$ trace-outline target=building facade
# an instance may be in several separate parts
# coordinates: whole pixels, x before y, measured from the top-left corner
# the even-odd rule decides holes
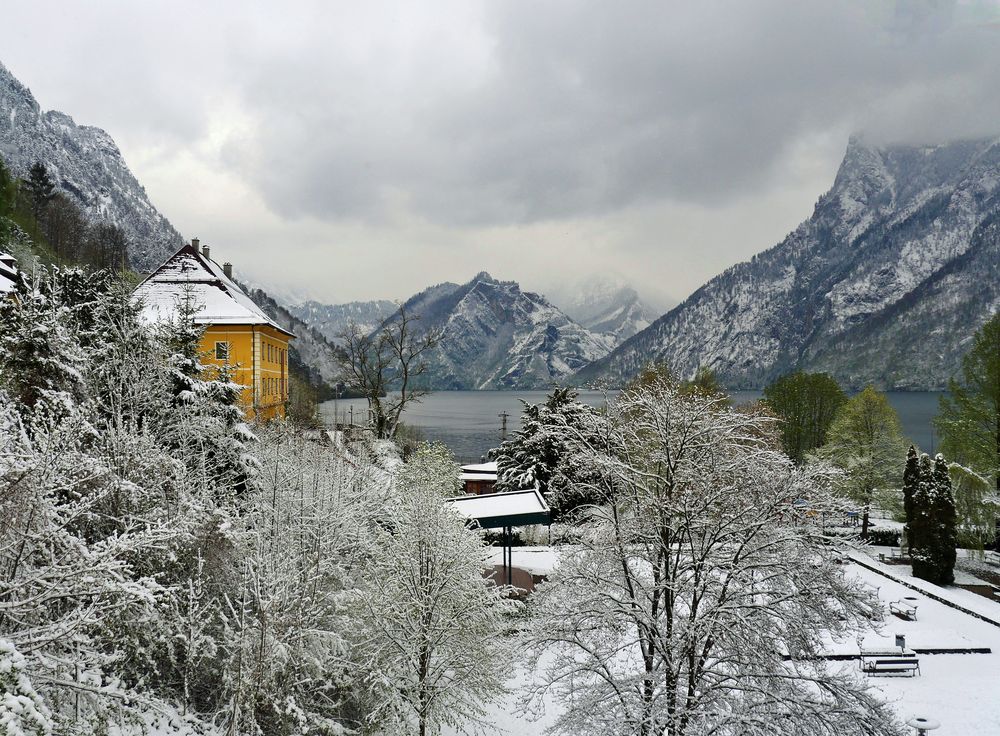
[[[242,404],[248,419],[267,420],[284,416],[288,395],[288,347],[293,335],[268,317],[233,280],[230,263],[220,266],[211,259],[208,246],[199,247],[199,241],[195,239],[179,250],[135,288],[134,297],[141,303],[143,319],[151,324],[177,319],[179,307],[187,300],[194,312],[194,322],[204,328],[200,349],[202,363],[208,366],[228,366],[235,381],[243,386]]]

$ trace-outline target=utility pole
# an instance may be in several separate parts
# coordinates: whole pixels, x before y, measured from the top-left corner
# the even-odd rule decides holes
[[[498,415],[501,420],[501,427],[500,431],[501,435],[501,441],[505,441],[507,433],[507,421],[509,414],[505,411],[503,411]]]

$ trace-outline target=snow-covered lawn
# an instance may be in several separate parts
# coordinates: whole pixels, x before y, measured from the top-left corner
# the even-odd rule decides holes
[[[895,634],[905,634],[907,648],[926,649],[991,648],[992,654],[919,654],[921,675],[916,677],[870,677],[867,682],[892,704],[902,720],[918,715],[925,715],[942,722],[935,736],[1000,736],[1000,698],[996,695],[1000,682],[1000,628],[929,598],[921,593],[855,564],[845,565],[845,574],[857,578],[859,585],[866,584],[877,588],[884,606],[900,599],[917,606],[917,621],[905,621],[889,614],[878,632],[866,634],[863,641],[865,647],[893,647]],[[551,701],[539,719],[533,720],[519,701],[531,674],[521,670],[508,682],[511,691],[506,700],[490,709],[493,725],[482,733],[507,733],[516,736],[540,736],[554,720],[558,705]],[[912,578],[906,566],[882,565],[872,560],[873,565],[900,579],[994,620],[1000,623],[1000,604],[959,588],[941,588]],[[558,549],[546,547],[523,547],[513,549],[513,565],[542,575],[552,570],[558,560]],[[858,654],[857,640],[830,642],[830,654]],[[859,663],[852,659],[839,665],[856,671]],[[500,564],[501,554],[498,548],[494,555],[496,564]],[[877,548],[871,551],[877,561]]]

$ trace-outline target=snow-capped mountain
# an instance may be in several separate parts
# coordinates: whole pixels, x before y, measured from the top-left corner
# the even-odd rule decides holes
[[[296,306],[287,306],[288,311],[320,332],[326,339],[335,344],[339,342],[339,334],[353,322],[366,332],[372,332],[397,309],[397,304],[389,300],[376,300],[372,301],[357,301],[344,304],[330,305],[314,301],[307,301]]]
[[[612,337],[616,346],[647,327],[657,315],[652,308],[641,300],[637,292],[620,278],[609,275],[600,275],[591,278],[551,298],[569,317],[591,331]]]
[[[939,388],[955,373],[971,336],[1000,306],[1000,141],[993,139],[929,146],[872,146],[855,137],[850,143],[832,189],[818,200],[813,215],[778,245],[712,279],[683,302],[601,360],[579,372],[578,381],[626,379],[651,360],[667,362],[679,376],[690,376],[701,366],[711,367],[731,387],[757,387],[794,368],[831,371],[843,384],[855,387],[871,382],[887,388]]]
[[[446,283],[431,287],[408,300],[404,305],[409,315],[420,315],[419,329],[442,329],[442,343],[431,357],[430,386],[439,389],[472,389],[545,388],[555,381],[563,381],[583,366],[607,354],[614,345],[612,337],[592,332],[575,322],[540,295],[523,291],[514,281],[498,281],[483,271],[465,285]]]
[[[43,111],[29,89],[16,79],[4,65],[0,62],[0,155],[16,176],[25,176],[36,160],[44,163],[53,182],[61,192],[72,198],[93,221],[106,221],[122,227],[130,239],[129,258],[134,269],[147,270],[158,265],[184,243],[181,236],[151,203],[144,189],[129,169],[112,137],[100,128],[76,124],[72,117],[59,111]]]

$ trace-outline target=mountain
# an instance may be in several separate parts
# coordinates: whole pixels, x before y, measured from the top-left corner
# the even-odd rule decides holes
[[[873,146],[856,137],[851,140],[831,190],[819,198],[811,217],[773,248],[731,268],[708,282],[683,302],[605,357],[578,372],[577,381],[625,381],[649,361],[667,362],[678,376],[692,376],[700,366],[712,368],[729,387],[760,387],[779,375],[796,368],[830,371],[843,384],[857,388],[869,382],[888,389],[938,389],[957,371],[970,337],[1000,306],[1000,140],[960,141],[936,146]]]
[[[339,334],[353,321],[366,332],[372,332],[398,308],[395,302],[388,300],[359,301],[335,305],[323,304],[316,301],[307,301],[299,305],[286,307],[291,314],[314,328],[332,343],[337,344]]]
[[[520,389],[545,388],[555,381],[563,381],[583,366],[607,354],[615,344],[610,337],[592,332],[575,322],[540,295],[523,291],[514,281],[498,281],[483,271],[465,285],[446,283],[431,287],[408,300],[403,306],[408,314],[421,316],[417,326],[422,330],[439,329],[443,332],[440,347],[430,356],[429,387],[437,389]]]
[[[262,289],[241,285],[245,292],[268,316],[282,327],[295,335],[295,339],[289,344],[289,358],[290,368],[302,366],[313,386],[332,385],[337,382],[339,375],[336,358],[336,347],[317,330],[299,318],[288,309],[280,304]]]
[[[552,301],[564,311],[570,318],[591,331],[611,336],[616,346],[648,326],[655,317],[654,310],[642,300],[634,289],[619,278],[609,275],[594,276],[570,289],[559,291],[559,296],[552,297]]]
[[[57,188],[76,202],[91,221],[106,221],[121,227],[130,239],[129,255],[132,267],[141,270],[149,270],[158,265],[183,244],[182,237],[151,203],[145,191],[130,170],[112,137],[100,128],[77,125],[70,116],[58,111],[43,111],[29,89],[18,81],[0,62],[0,155],[15,175],[23,177],[37,160],[44,164]]]

